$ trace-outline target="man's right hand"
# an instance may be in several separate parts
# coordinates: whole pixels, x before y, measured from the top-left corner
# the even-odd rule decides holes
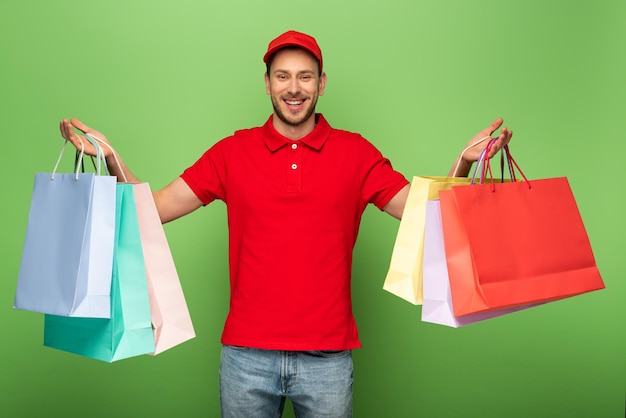
[[[67,140],[71,142],[76,149],[80,151],[84,149],[84,153],[88,155],[95,156],[96,154],[96,148],[87,140],[83,136],[78,134],[75,130],[76,129],[84,133],[89,134],[99,140],[100,144],[105,143],[110,145],[108,146],[104,145],[100,147],[105,157],[105,158],[111,156],[113,152],[109,142],[104,135],[100,132],[90,128],[77,119],[72,118],[71,120],[63,119],[60,123],[60,127],[61,135]]]

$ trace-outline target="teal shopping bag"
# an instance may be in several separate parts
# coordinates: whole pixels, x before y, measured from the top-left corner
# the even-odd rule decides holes
[[[50,347],[104,361],[111,362],[139,355],[155,352],[154,336],[152,328],[146,276],[138,219],[132,184],[118,184],[116,190],[116,214],[115,239],[111,293],[111,319],[64,317],[45,314],[44,337],[44,345]]]

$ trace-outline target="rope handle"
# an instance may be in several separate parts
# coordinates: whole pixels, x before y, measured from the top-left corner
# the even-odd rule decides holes
[[[121,166],[114,149],[107,143],[94,135],[87,133],[81,135],[93,145],[96,151],[94,167],[97,175],[102,175],[102,166],[104,166],[104,170],[107,176],[109,172],[104,153],[99,145],[102,144],[108,147],[111,151],[116,163],[120,169],[125,183],[127,179],[122,169],[121,171]],[[81,140],[81,149],[75,159],[75,167],[74,171],[75,175],[75,180],[78,180],[80,171],[83,166],[84,152],[84,145]],[[51,179],[54,180],[59,165],[65,150],[68,140],[66,139],[64,143],[51,175]]]
[[[455,177],[461,162],[466,151],[488,139],[490,140],[487,146],[481,152],[477,160],[471,180],[469,184],[475,184],[477,174],[480,172],[479,183],[483,185],[487,172],[489,173],[492,185],[494,184],[490,160],[487,156],[493,145],[499,137],[493,138],[490,136],[486,136],[479,139],[465,148],[459,155],[457,163],[453,172],[453,177]],[[504,182],[504,162],[506,161],[510,177],[512,181],[517,181],[515,170],[516,169],[526,182],[531,189],[531,185],[527,178],[517,163],[512,156],[508,144],[503,147],[501,151],[501,158],[500,162],[501,172],[501,181]],[[492,187],[495,191],[495,186]]]
[[[500,150],[501,154],[501,163],[500,161],[502,181],[504,181],[504,161],[506,160],[510,178],[513,182],[517,181],[515,170],[519,173],[527,184],[529,189],[531,188],[531,184],[511,154],[508,144]],[[481,179],[482,184],[488,171],[490,180],[492,186],[492,191],[495,191],[495,186],[493,174],[491,168],[491,162],[489,158],[486,158],[486,160],[483,164]],[[483,151],[485,156],[487,155],[495,142],[494,138]]]
[[[106,164],[106,160],[104,156],[104,153],[96,140],[91,136],[86,134],[82,136],[94,146],[96,150],[96,156],[97,166],[93,165],[99,175],[101,171],[101,163],[104,162],[105,171],[108,176],[109,174],[108,165]]]
[[[107,147],[111,152],[115,161],[121,172],[124,182],[128,182],[126,176],[118,159],[116,151],[114,150],[112,146],[100,138],[92,134],[86,133],[83,135],[95,146],[97,150],[100,150],[99,143]],[[106,168],[106,162],[103,156],[103,160],[105,163]],[[101,154],[104,156],[104,153]],[[107,170],[108,173],[108,167]]]
[[[461,162],[466,151],[475,146],[481,143],[486,140],[491,138],[491,136],[486,136],[482,138],[469,145],[464,149],[463,149],[458,158],[457,165],[456,165],[454,170],[452,176],[455,177]]]
[[[474,171],[469,184],[476,184],[476,177],[480,172],[479,180],[479,184],[483,184],[485,176],[486,161],[490,160],[486,157],[493,144],[498,138],[494,138],[488,137],[491,138],[489,144],[481,152],[476,162],[476,166],[474,167]]]
[[[75,160],[75,166],[74,170],[75,176],[75,180],[78,180],[80,169],[82,165],[84,154],[84,145],[81,141],[81,149],[78,156]],[[68,140],[66,139],[64,143],[51,175],[51,180],[54,180],[59,165],[65,150]]]
[[[99,145],[92,137],[87,135],[82,136],[89,141],[96,149],[96,162],[94,163],[94,167],[97,175],[101,175],[101,168],[103,162],[104,166],[106,175],[109,175],[109,171],[106,162],[103,151]]]

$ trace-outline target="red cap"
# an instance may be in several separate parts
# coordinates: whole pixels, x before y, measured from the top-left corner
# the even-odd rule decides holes
[[[314,38],[306,34],[291,30],[290,30],[277,37],[269,43],[267,51],[262,60],[267,64],[272,55],[282,48],[289,46],[295,46],[300,47],[308,51],[319,61],[320,70],[321,72],[323,63],[321,49]]]

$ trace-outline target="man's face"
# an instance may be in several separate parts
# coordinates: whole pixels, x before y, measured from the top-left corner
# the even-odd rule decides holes
[[[326,78],[325,74],[319,75],[318,63],[313,56],[303,49],[282,49],[275,54],[269,72],[265,77],[266,87],[266,92],[271,98],[275,113],[282,122],[293,127],[299,127],[309,121],[314,114],[318,96],[323,95]]]

